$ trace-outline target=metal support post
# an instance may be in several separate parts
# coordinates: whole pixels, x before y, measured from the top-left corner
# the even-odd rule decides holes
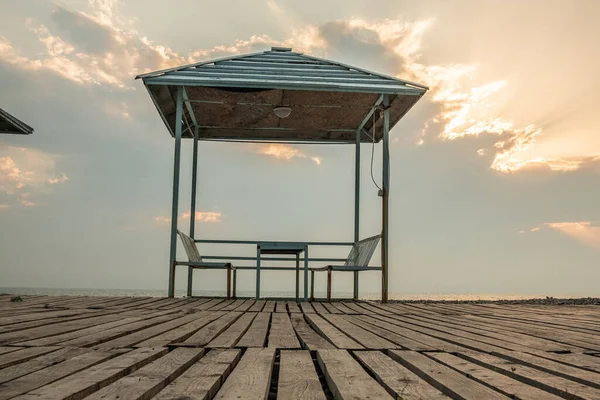
[[[260,297],[260,269],[261,265],[260,260],[261,256],[260,245],[258,245],[257,248],[256,270],[256,293],[255,297],[257,301]]]
[[[192,295],[193,276],[193,272],[194,268],[192,266],[188,266],[188,273],[187,292],[187,297],[191,297]]]
[[[360,141],[361,131],[357,130],[356,134],[355,155],[355,196],[354,219],[354,241],[355,243],[359,241],[360,235],[359,227],[360,223]],[[354,283],[353,298],[357,301],[359,294],[359,271],[354,271]]]
[[[382,234],[381,249],[382,255],[381,259],[382,265],[382,303],[387,303],[388,299],[389,255],[389,196],[390,184],[389,139],[389,128],[390,124],[389,105],[389,99],[388,95],[384,95],[383,102],[384,111],[383,130],[383,177],[382,216]]]
[[[197,162],[198,140],[198,127],[196,126],[194,131],[193,156],[192,174],[191,195],[190,218],[190,237],[195,240],[195,226],[196,204],[197,170]],[[188,272],[188,297],[190,297],[192,292],[193,279],[192,277],[193,273],[193,269],[189,267]]]
[[[315,301],[314,295],[315,277],[315,272],[313,269],[311,272],[311,290],[310,301]]]
[[[308,257],[308,245],[305,245],[304,250],[304,302],[308,302],[308,264],[309,266]]]
[[[299,278],[300,266],[299,253],[296,253],[296,290],[295,294],[296,302],[300,301],[299,300]]]
[[[236,299],[237,279],[237,269],[233,269],[233,298]]]
[[[178,207],[179,184],[180,164],[181,143],[182,131],[182,113],[183,105],[182,98],[183,89],[180,85],[177,89],[175,128],[174,170],[172,208],[170,252],[168,296],[170,297],[174,297],[175,282],[175,277],[177,241],[177,229]]]

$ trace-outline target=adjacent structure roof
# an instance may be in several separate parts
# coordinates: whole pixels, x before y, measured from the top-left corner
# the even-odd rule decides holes
[[[0,134],[24,134],[28,135],[33,133],[34,129],[2,109],[0,107]]]
[[[361,141],[367,142],[372,141],[371,130],[373,123],[381,125],[380,113],[376,111],[382,107],[383,94],[389,95],[390,127],[396,124],[427,90],[425,86],[336,62],[310,56],[284,48],[274,47],[268,51],[208,61],[140,75],[156,107],[172,135],[175,131],[176,96],[178,86],[184,86],[184,137],[193,137],[194,126],[198,127],[200,140],[251,140],[280,141],[355,142],[357,129],[361,131]],[[290,116],[286,118],[278,118],[272,109],[284,106],[292,109]],[[382,138],[382,129],[375,129],[375,142]]]

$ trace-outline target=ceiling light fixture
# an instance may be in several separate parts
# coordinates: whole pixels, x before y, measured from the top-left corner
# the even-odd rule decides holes
[[[284,118],[288,117],[291,113],[292,109],[289,107],[277,107],[273,110],[275,114],[275,115],[280,118]]]

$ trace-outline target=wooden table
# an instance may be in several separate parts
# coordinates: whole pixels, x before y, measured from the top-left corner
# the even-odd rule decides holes
[[[257,244],[256,287],[256,299],[260,299],[260,281],[261,259],[261,254],[282,255],[296,255],[296,301],[299,301],[299,280],[300,262],[299,257],[301,253],[304,253],[304,302],[308,301],[308,245],[303,242],[272,242],[264,243],[265,242]]]

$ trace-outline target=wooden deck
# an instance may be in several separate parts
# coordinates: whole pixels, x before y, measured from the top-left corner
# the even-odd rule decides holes
[[[287,399],[443,399],[600,399],[600,306],[499,305],[495,304],[423,304],[359,302],[308,303],[198,298],[179,299],[138,297],[66,297],[26,296],[23,302],[10,302],[10,296],[0,296],[0,399]]]

